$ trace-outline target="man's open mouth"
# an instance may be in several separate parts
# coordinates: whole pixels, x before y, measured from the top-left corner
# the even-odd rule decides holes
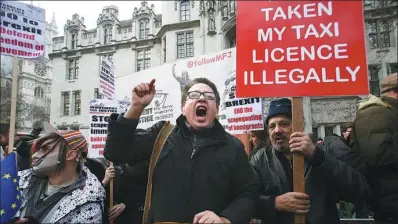
[[[198,106],[197,108],[196,106],[196,110],[195,113],[196,111],[196,116],[199,118],[205,118],[207,114],[207,108],[204,106]]]

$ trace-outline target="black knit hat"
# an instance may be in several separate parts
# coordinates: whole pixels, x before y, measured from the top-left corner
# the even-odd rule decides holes
[[[269,119],[275,116],[282,115],[283,115],[287,116],[291,118],[292,116],[292,109],[291,100],[287,98],[283,98],[281,99],[275,100],[270,102],[269,109],[266,118],[266,123],[268,126]]]

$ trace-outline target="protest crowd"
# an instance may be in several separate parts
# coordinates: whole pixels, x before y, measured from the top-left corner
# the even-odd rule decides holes
[[[181,96],[182,112],[173,126],[169,121],[161,121],[146,129],[137,128],[142,111],[153,99],[156,89],[155,80],[132,87],[132,103],[125,113],[111,114],[103,159],[87,158],[87,139],[78,131],[45,131],[42,125],[36,123],[31,134],[23,137],[16,137],[15,147],[18,164],[19,211],[7,223],[277,223],[283,224],[294,223],[295,214],[305,215],[307,224],[331,224],[340,223],[338,208],[346,203],[351,203],[357,218],[373,218],[375,223],[398,223],[398,127],[397,106],[398,92],[397,73],[387,76],[381,83],[381,98],[370,95],[360,102],[355,121],[344,129],[341,136],[330,136],[320,139],[313,134],[292,131],[292,104],[290,99],[283,98],[270,102],[263,130],[249,132],[252,148],[248,154],[245,150],[242,142],[224,130],[217,118],[220,95],[215,84],[205,78],[196,78],[183,87]],[[293,192],[292,159],[293,152],[301,154],[305,157],[305,193]],[[8,126],[1,127],[2,164],[6,161],[3,151],[8,149]],[[113,205],[109,205],[109,197],[113,197]]]
[[[364,6],[384,2],[394,6],[380,8],[366,28],[362,1],[234,1],[176,1],[161,8],[177,13],[180,4],[180,17],[177,23],[172,22],[179,16],[164,17],[154,12],[154,5],[141,0],[141,8],[135,8],[130,20],[119,20],[117,6],[105,7],[97,20],[95,29],[86,29],[84,18],[75,13],[65,25],[63,37],[53,37],[44,31],[55,26],[55,16],[50,25],[46,22],[46,9],[16,1],[1,1],[0,6],[1,56],[13,57],[10,99],[5,100],[10,112],[0,123],[1,172],[0,177],[0,223],[17,224],[60,223],[151,224],[215,223],[234,224],[398,224],[398,69],[397,56],[389,68],[383,67],[383,77],[379,76],[379,64],[370,64],[396,52],[396,20],[390,24],[380,19],[397,16],[397,1],[365,1]],[[33,93],[30,102],[47,92],[51,100],[41,99],[51,112],[51,118],[17,117],[20,88]],[[331,101],[323,101],[313,107],[320,113],[312,113],[311,98],[334,97],[330,107],[321,107]],[[17,126],[18,120],[29,120],[30,133],[20,134]],[[30,81],[34,75],[50,82],[45,90]],[[372,80],[371,67],[377,68],[377,80]],[[343,107],[339,97],[353,98]],[[34,67],[23,72],[24,60]],[[331,122],[332,109],[340,115]],[[372,33],[365,44],[365,29]],[[206,43],[215,47],[216,51],[209,51]],[[326,134],[325,127],[331,129],[332,122],[335,129]],[[374,49],[370,54],[366,50],[366,45]],[[17,79],[26,72],[26,80]],[[371,54],[378,59],[366,60]],[[57,1],[58,10],[65,10]],[[165,50],[174,44],[175,49]],[[50,70],[48,77],[42,74]]]

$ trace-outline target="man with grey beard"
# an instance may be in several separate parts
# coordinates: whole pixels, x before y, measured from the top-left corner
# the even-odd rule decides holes
[[[294,214],[305,214],[307,223],[312,224],[331,224],[340,223],[336,205],[339,200],[354,203],[369,195],[369,187],[365,179],[360,173],[328,153],[324,150],[320,144],[314,144],[309,135],[301,132],[292,132],[291,100],[284,98],[270,102],[269,110],[266,119],[270,140],[271,146],[259,150],[250,160],[256,176],[260,182],[260,199],[258,203],[256,213],[254,218],[262,220],[262,223],[268,223],[289,224],[293,223],[294,218]],[[305,158],[305,193],[293,192],[293,184],[292,153],[301,153]]]

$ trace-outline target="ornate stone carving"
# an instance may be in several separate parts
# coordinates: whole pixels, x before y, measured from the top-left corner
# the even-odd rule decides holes
[[[123,31],[123,38],[127,38],[128,29],[126,28],[124,28]]]
[[[119,11],[117,6],[107,6],[103,8],[102,12],[97,20],[97,25],[100,25],[104,23],[104,22],[108,22],[113,24],[114,23],[117,21],[118,21],[118,15]]]
[[[381,49],[383,50],[378,50],[376,53],[376,58],[378,59],[386,57],[387,53],[388,55],[389,50],[387,49]]]
[[[34,70],[35,74],[41,77],[43,77],[47,75],[47,71],[46,66],[44,62],[35,62],[34,65]]]
[[[64,27],[64,29],[68,30],[75,29],[81,29],[79,28],[84,27],[85,29],[84,21],[84,17],[80,17],[79,14],[75,14],[72,16],[72,20],[70,20],[68,19]]]
[[[216,4],[215,0],[208,0],[206,4],[208,13],[210,11],[215,11],[216,9]]]
[[[89,37],[88,44],[92,44],[93,42],[93,38],[94,40],[93,36],[95,35],[90,35],[89,34],[88,39]]]
[[[229,10],[230,16],[232,16],[236,14],[236,0],[229,0]]]
[[[313,125],[319,124],[338,123],[352,122],[354,119],[356,114],[358,99],[353,98],[349,99],[339,98],[341,99],[333,99],[311,100],[311,112],[313,123]]]
[[[195,4],[195,1],[191,1],[191,8],[194,8]]]
[[[157,28],[161,28],[161,22],[160,21],[156,21],[155,24],[156,29]]]
[[[200,0],[199,5],[199,16],[204,16],[205,14],[205,4],[204,0]]]
[[[141,7],[139,9],[136,7],[134,8],[133,15],[133,20],[139,19],[139,17],[148,16],[146,17],[154,18],[155,16],[154,10],[154,6],[152,3],[151,7],[148,7],[148,2],[146,1],[141,1]]]
[[[215,12],[213,10],[209,10],[208,15],[209,13],[208,18],[208,35],[215,35],[216,33],[215,18],[215,14],[214,16]]]
[[[227,21],[229,18],[229,3],[227,2],[223,2],[221,7],[220,7],[222,19],[223,21]]]

